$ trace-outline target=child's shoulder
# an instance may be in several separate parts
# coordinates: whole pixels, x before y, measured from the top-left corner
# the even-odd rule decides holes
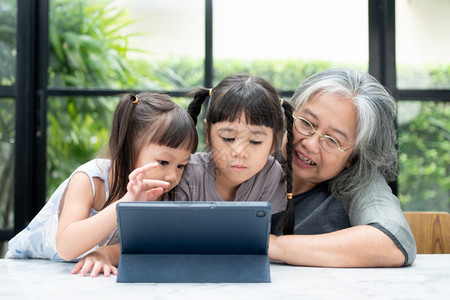
[[[94,159],[85,163],[80,166],[73,172],[71,178],[75,173],[79,172],[83,172],[87,174],[91,177],[98,177],[102,178],[106,177],[109,171],[111,165],[111,161],[108,159]]]
[[[79,166],[75,171],[82,169],[91,169],[89,168],[102,169],[109,168],[111,164],[111,161],[108,159],[96,158],[98,159],[93,159]]]
[[[274,169],[282,169],[280,162],[271,155],[269,155],[267,162],[265,166],[265,168]]]

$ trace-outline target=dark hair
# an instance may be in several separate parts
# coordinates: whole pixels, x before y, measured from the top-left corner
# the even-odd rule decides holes
[[[292,117],[293,109],[289,102],[281,100],[279,92],[267,81],[257,76],[250,76],[246,74],[236,74],[225,77],[214,89],[199,88],[190,93],[194,97],[188,108],[189,113],[196,124],[202,106],[206,99],[208,99],[208,105],[205,114],[205,119],[208,125],[224,121],[232,122],[239,118],[243,112],[246,117],[246,122],[251,125],[265,126],[273,129],[273,147],[278,151],[281,139],[285,128],[286,128],[288,141],[286,147],[288,155],[288,161],[285,171],[286,189],[288,194],[292,194],[292,168],[291,163],[292,159],[293,139],[293,119]],[[210,142],[210,130],[211,126],[207,126],[206,131],[206,137]],[[284,126],[284,119],[286,120],[286,126]],[[285,117],[283,118],[283,108]]]
[[[124,196],[127,191],[128,176],[134,169],[138,154],[143,147],[152,143],[173,148],[183,147],[193,153],[197,150],[198,138],[194,122],[186,111],[178,105],[167,95],[155,93],[145,92],[137,95],[131,94],[126,94],[122,96],[115,110],[109,142],[108,155],[111,160],[112,179],[109,196],[104,206],[105,207],[120,198]]]

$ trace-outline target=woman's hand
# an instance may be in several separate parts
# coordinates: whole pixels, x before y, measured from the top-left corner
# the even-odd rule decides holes
[[[87,255],[78,262],[72,270],[72,274],[80,273],[81,276],[86,276],[90,270],[90,277],[96,277],[99,273],[103,273],[105,277],[109,277],[112,274],[117,275],[118,271],[117,266],[120,253],[120,249],[119,244],[114,245],[101,247],[95,251]]]
[[[168,182],[159,180],[147,179],[144,178],[146,172],[154,168],[158,167],[159,163],[153,162],[155,163],[150,163],[136,169],[130,173],[129,178],[129,182],[127,186],[127,193],[122,199],[125,201],[152,201],[156,200],[164,193],[164,189],[168,188],[170,185]]]

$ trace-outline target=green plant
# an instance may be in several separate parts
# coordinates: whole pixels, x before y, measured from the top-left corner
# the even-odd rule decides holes
[[[14,73],[15,75],[15,61],[14,59],[16,55],[16,42],[15,38],[16,30],[16,5],[14,0],[4,0],[0,5],[0,77],[0,85],[10,85],[14,84],[15,80]]]
[[[134,21],[123,7],[118,7],[114,2],[103,0],[90,1],[76,0],[50,0],[50,18],[49,33],[50,49],[48,73],[50,86],[76,87],[85,88],[94,87],[120,89],[136,89],[143,88],[159,90],[167,87],[167,78],[170,78],[170,73],[162,71],[154,64],[128,59],[130,52],[142,50],[130,48],[127,40],[135,34],[123,34],[123,30]],[[111,119],[118,97],[71,97],[52,97],[48,99],[47,126],[48,135],[47,148],[47,194],[51,194],[56,188],[77,166],[91,159],[107,144]]]
[[[13,224],[12,214],[14,193],[13,189],[14,187],[14,165],[15,161],[14,154],[15,126],[15,103],[13,99],[9,98],[0,98],[0,228],[11,228]],[[16,28],[15,22],[16,8],[15,0],[5,0],[0,3],[0,85],[10,86],[15,83],[15,66],[16,44],[15,38]]]
[[[450,211],[450,196],[449,198],[450,184],[450,107],[450,103],[426,102],[421,105],[422,107],[420,113],[410,123],[399,126],[399,152],[400,174],[398,178],[399,186],[399,198],[404,209],[411,210],[427,210]]]

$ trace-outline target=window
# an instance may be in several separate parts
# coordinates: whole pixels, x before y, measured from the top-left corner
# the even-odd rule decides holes
[[[335,66],[345,67],[351,67],[368,72],[368,25],[367,2],[355,0],[339,1],[328,0],[324,1],[311,1],[285,0],[279,1],[261,0],[242,1],[214,1],[214,47],[214,67],[216,78],[216,83],[229,74],[237,72],[244,72],[254,75],[258,75],[268,80],[278,88],[284,90],[295,90],[301,81],[315,72]]]
[[[399,198],[405,210],[427,210],[450,211],[450,176],[449,172],[450,158],[448,154],[450,149],[450,105],[448,93],[450,86],[450,22],[450,2],[443,0],[426,1],[422,0],[411,1],[403,0],[396,0],[396,50],[397,84],[400,96],[398,119],[399,127],[399,153],[400,173],[398,178],[399,184]]]
[[[396,19],[397,71],[397,76],[398,88],[403,89],[450,89],[450,38],[450,2],[445,0],[433,0],[432,2],[424,0],[409,1],[405,0],[397,0]]]
[[[399,0],[395,1],[375,0],[319,0],[241,1],[197,0],[109,1],[51,0],[29,1],[4,0],[0,4],[0,61],[0,156],[0,172],[9,172],[7,176],[0,175],[0,241],[8,240],[31,220],[57,185],[79,164],[90,159],[108,139],[111,114],[120,93],[131,91],[163,91],[187,106],[186,92],[197,86],[211,87],[231,73],[245,72],[267,78],[288,98],[301,81],[312,73],[334,66],[344,66],[370,72],[389,88],[399,102],[399,148],[400,174],[398,178],[398,194],[404,209],[450,210],[448,170],[450,103],[450,3],[446,0]],[[199,138],[204,137],[200,126]]]
[[[1,22],[0,31],[0,258],[7,244],[2,242],[10,238],[14,228],[14,181],[15,171],[14,169],[15,161],[16,114],[14,92],[16,62],[17,46],[16,48],[17,14],[16,0],[5,0],[0,3],[0,18]]]

